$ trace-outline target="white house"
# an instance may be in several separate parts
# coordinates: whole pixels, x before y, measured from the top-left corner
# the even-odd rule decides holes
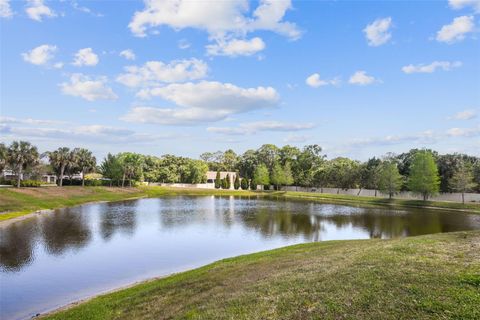
[[[237,173],[235,172],[220,171],[220,179],[225,179],[228,173],[230,180],[230,189],[234,189],[234,183]],[[217,173],[216,171],[207,171],[207,186],[210,188],[214,188],[215,184],[215,181]]]

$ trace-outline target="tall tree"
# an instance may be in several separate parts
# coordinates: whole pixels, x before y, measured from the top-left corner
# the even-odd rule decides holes
[[[431,152],[425,150],[423,151],[418,151],[415,155],[411,164],[408,185],[411,191],[422,195],[424,200],[426,200],[433,195],[439,192],[440,179],[438,173],[438,169],[433,156]]]
[[[21,178],[23,171],[33,166],[38,163],[39,159],[39,154],[37,148],[28,142],[24,141],[13,141],[9,147],[7,153],[7,163],[17,175],[17,187],[19,188],[21,185]]]
[[[264,164],[267,168],[269,172],[272,170],[279,157],[279,151],[278,147],[272,144],[264,144],[256,151],[258,162]]]
[[[113,181],[116,181],[118,186],[118,183],[122,177],[123,171],[121,164],[117,156],[113,155],[109,153],[103,161],[101,165],[100,166],[100,171],[103,176],[104,177],[110,179],[111,183],[110,184],[111,187]]]
[[[371,189],[375,189],[375,196],[377,195],[377,191],[379,182],[379,176],[380,166],[382,162],[380,159],[373,157],[375,158],[371,158],[360,166],[360,188]]]
[[[287,186],[289,186],[293,184],[294,182],[294,178],[293,176],[291,167],[290,162],[287,161],[284,165],[283,167],[284,177],[284,184]]]
[[[252,179],[254,174],[255,168],[256,167],[258,163],[258,159],[256,153],[256,151],[252,150],[248,150],[243,153],[243,154],[239,159],[237,166],[240,174],[243,178]]]
[[[397,193],[399,192],[403,184],[403,178],[400,174],[397,165],[394,161],[385,161],[379,166],[378,173],[378,189],[382,192],[388,194],[390,199]]]
[[[63,185],[63,179],[67,166],[71,166],[74,162],[74,158],[72,153],[69,148],[65,147],[61,147],[56,150],[52,152],[47,152],[50,164],[59,177],[59,186],[62,187]]]
[[[7,162],[8,149],[7,148],[4,143],[0,143],[0,174],[5,169]]]
[[[360,166],[358,162],[350,159],[342,157],[338,157],[329,161],[329,165],[327,166],[328,172],[328,180],[330,185],[337,187],[337,193],[339,193],[340,189],[346,189],[344,190],[355,188],[358,186],[360,174],[359,170]]]
[[[325,156],[321,154],[322,150],[321,146],[314,144],[316,145],[308,145],[303,148],[301,152],[297,157],[297,161],[294,162],[292,169],[295,179],[295,183],[298,185],[308,187],[312,186],[314,181],[314,174],[316,170],[322,165],[325,159]]]
[[[270,182],[274,185],[276,190],[279,190],[281,186],[285,184],[285,176],[284,171],[281,165],[277,162],[274,166],[271,172],[270,177]]]
[[[82,177],[82,187],[85,186],[85,174],[92,172],[95,169],[96,165],[96,159],[93,155],[92,152],[86,149],[82,148],[76,148],[73,150],[73,154],[74,160],[77,166],[80,170]]]
[[[223,153],[222,162],[222,169],[226,171],[235,171],[237,166],[238,161],[238,157],[236,153],[231,149],[228,150],[227,150]]]
[[[253,180],[256,185],[262,185],[265,187],[264,188],[269,186],[270,182],[269,175],[269,171],[266,165],[262,163],[255,168],[254,176]]]
[[[476,185],[474,181],[474,176],[473,167],[469,162],[463,161],[453,175],[450,181],[451,188],[456,191],[462,193],[462,203],[465,204],[465,199],[464,194],[472,190]]]
[[[119,154],[119,158],[123,172],[122,183],[122,187],[124,187],[125,179],[129,179],[129,186],[132,187],[132,180],[136,178],[141,180],[143,176],[143,156],[135,153],[126,152]]]

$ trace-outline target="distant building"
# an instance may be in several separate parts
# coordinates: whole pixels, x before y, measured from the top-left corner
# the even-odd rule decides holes
[[[231,172],[221,171],[220,174],[220,178],[222,179],[226,178],[227,174],[229,175],[230,179],[230,189],[234,189],[234,184],[235,178],[237,174],[236,172]],[[208,187],[214,188],[215,182],[216,177],[217,173],[216,171],[208,171],[207,174],[207,183]]]
[[[6,169],[2,171],[1,176],[4,180],[16,180],[17,178],[17,174],[12,170]],[[52,184],[56,184],[57,179],[58,178],[54,175],[45,174],[41,176],[41,181],[45,183]],[[26,180],[32,178],[27,174],[29,173],[23,173],[19,176],[21,180]]]

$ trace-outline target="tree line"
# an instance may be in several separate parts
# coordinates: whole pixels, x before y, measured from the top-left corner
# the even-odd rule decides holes
[[[18,174],[17,186],[21,185],[19,177],[23,172],[33,176],[42,170],[51,172],[58,176],[59,180],[58,184],[62,186],[64,177],[81,172],[85,185],[85,174],[95,172],[102,174],[103,178],[108,179],[108,185],[126,186],[139,181],[173,183],[205,183],[207,170],[237,172],[242,179],[234,184],[236,188],[246,188],[255,189],[258,184],[268,189],[271,185],[276,189],[291,185],[313,188],[362,189],[372,189],[381,191],[393,197],[398,191],[412,191],[420,194],[426,199],[439,192],[457,192],[480,191],[480,158],[458,153],[442,155],[435,151],[414,149],[400,154],[387,154],[380,158],[374,157],[362,162],[344,157],[339,157],[328,160],[319,145],[309,145],[299,148],[289,145],[278,147],[272,144],[266,144],[255,150],[248,150],[239,155],[232,150],[202,153],[199,160],[167,154],[159,157],[128,152],[109,154],[98,164],[91,151],[81,148],[72,149],[61,147],[54,151],[39,154],[36,147],[25,141],[14,141],[8,147],[0,143],[0,169],[8,168]],[[221,182],[215,180],[216,187],[222,187]],[[47,164],[40,161],[41,157],[47,159]]]

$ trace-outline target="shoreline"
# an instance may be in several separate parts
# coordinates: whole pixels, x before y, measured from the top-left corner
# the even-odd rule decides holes
[[[105,197],[110,199],[80,199],[76,202],[71,204],[53,205],[49,208],[40,208],[32,210],[25,210],[0,212],[0,229],[17,222],[33,218],[58,209],[73,207],[97,203],[105,203],[150,198],[157,198],[171,196],[219,196],[256,197],[276,200],[309,201],[321,203],[342,204],[347,205],[398,208],[408,208],[449,211],[473,214],[480,214],[480,205],[470,204],[476,208],[458,208],[463,204],[455,202],[428,202],[424,205],[420,202],[416,201],[393,199],[392,201],[382,198],[376,198],[372,199],[369,197],[337,195],[318,193],[308,194],[304,192],[288,191],[267,191],[233,190],[201,189],[189,188],[143,187],[129,189],[125,188],[108,189],[111,187],[84,187],[88,189],[79,189],[75,187],[63,187],[74,191],[82,190],[86,191],[99,190],[106,192]],[[2,219],[1,215],[15,215],[10,218]],[[59,199],[54,197],[46,200],[54,201]],[[110,198],[118,192],[120,196]],[[125,197],[120,193],[125,191]],[[436,206],[431,204],[433,203],[439,204]]]
[[[453,302],[443,306],[448,313],[455,311],[456,295],[436,295],[452,286],[465,292],[475,289],[467,284],[475,282],[475,272],[478,268],[476,247],[480,245],[479,230],[435,234],[392,239],[336,240],[298,244],[221,259],[198,267],[140,281],[96,294],[51,310],[34,317],[34,319],[82,319],[88,315],[93,319],[112,319],[121,316],[132,319],[142,319],[144,304],[150,302],[149,306],[161,314],[186,316],[193,312],[212,311],[220,317],[256,314],[257,308],[271,310],[258,295],[266,294],[275,297],[284,291],[284,276],[292,286],[289,290],[321,302],[324,297],[331,297],[332,292],[342,292],[335,298],[345,311],[358,311],[361,319],[363,302],[351,310],[350,295],[364,292],[380,297],[371,303],[383,304],[381,297],[395,299],[389,303],[412,304],[409,308],[416,307],[416,300],[449,299]],[[418,274],[417,269],[430,270],[432,262],[444,266],[444,248],[450,254],[463,249],[466,256],[456,256],[454,260],[450,260],[449,268],[438,273]],[[399,283],[399,295],[386,294],[392,288],[379,285],[384,282],[397,281],[400,274],[405,278],[405,269],[388,267],[392,262],[393,258],[396,265],[408,264],[407,284]],[[312,298],[302,278],[298,278],[295,270],[305,272],[309,276],[308,286],[315,286],[316,298]],[[251,289],[257,282],[258,272],[269,281],[261,281],[260,287],[254,290],[257,299],[242,300],[242,295],[252,295]],[[246,305],[246,309],[228,309],[227,300]],[[362,275],[363,282],[346,285],[344,280]],[[364,267],[365,259],[380,269],[372,273],[370,269]],[[468,274],[458,272],[458,266],[470,265]],[[332,311],[320,310],[325,316],[338,314],[336,308]],[[426,288],[417,286],[424,282],[426,277],[432,280]],[[449,277],[449,282],[433,281],[442,278]],[[198,290],[206,293],[197,301]],[[430,263],[425,262],[424,255],[430,254]],[[298,296],[288,296],[293,301],[298,301]],[[194,306],[201,301],[203,310]],[[292,305],[290,312],[302,306]],[[424,314],[431,316],[427,305]],[[372,280],[377,286],[367,286]],[[406,290],[412,286],[416,287],[415,291]],[[352,263],[345,264],[342,259],[346,259]],[[171,305],[177,300],[178,308]],[[218,279],[219,283],[212,283],[212,279]],[[467,300],[470,306],[476,302]],[[331,271],[338,276],[332,278]],[[412,300],[411,293],[417,297]],[[207,318],[213,314],[205,313]],[[416,314],[420,320],[425,318]],[[238,293],[232,296],[232,290]],[[386,315],[381,310],[379,315]],[[391,310],[392,315],[398,311]],[[238,277],[246,282],[238,281]],[[325,288],[325,292],[318,289]]]

